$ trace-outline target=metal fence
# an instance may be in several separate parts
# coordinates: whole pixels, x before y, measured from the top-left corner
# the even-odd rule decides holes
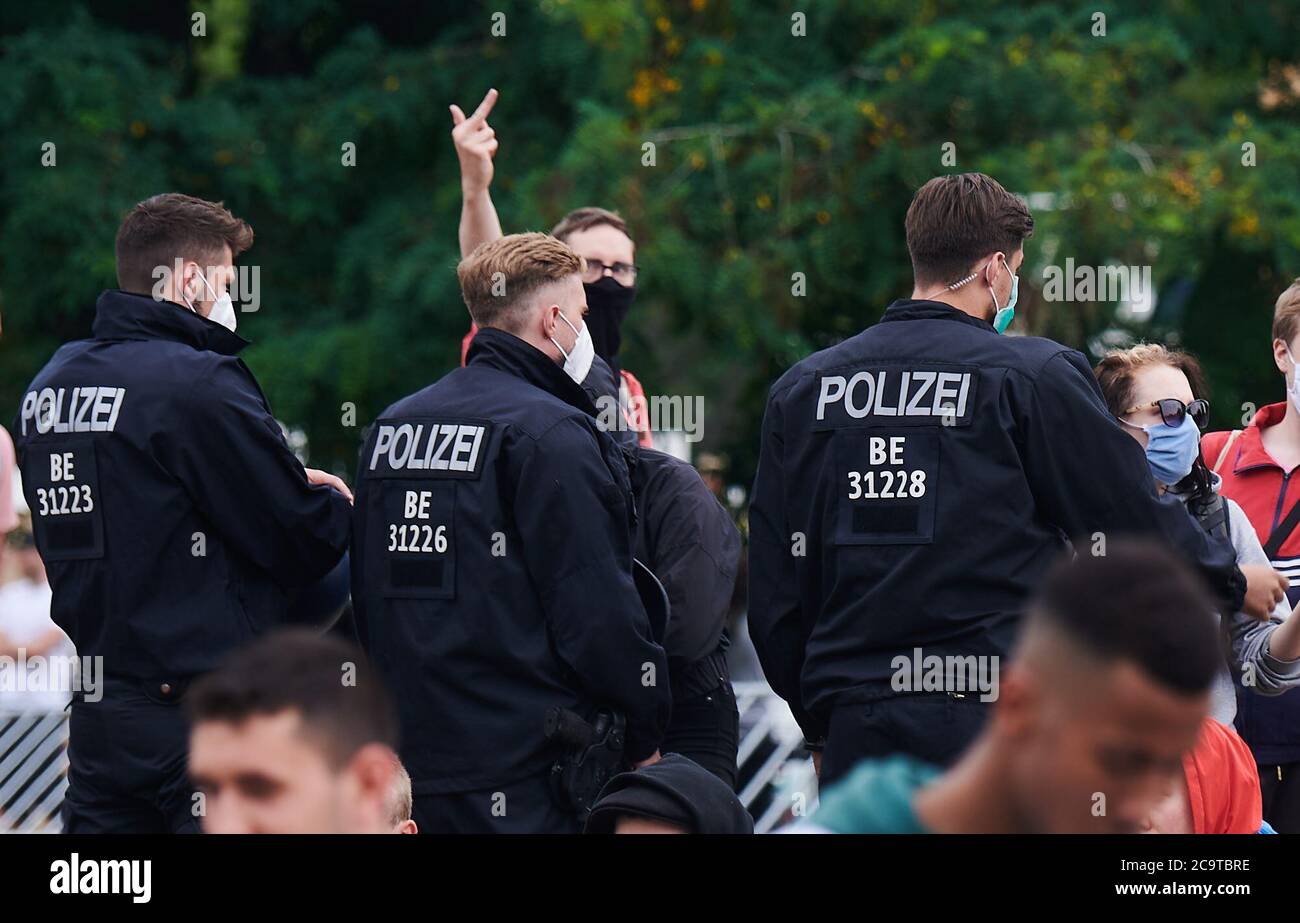
[[[66,712],[0,712],[0,832],[59,832],[61,828],[60,810],[67,785],[67,751],[68,723]]]
[[[738,756],[741,800],[755,819],[755,832],[766,833],[812,806],[815,786],[811,764],[803,750],[803,737],[788,707],[761,681],[734,683],[742,731]],[[60,832],[60,809],[67,786],[67,748],[68,724],[66,712],[0,712],[0,832]]]

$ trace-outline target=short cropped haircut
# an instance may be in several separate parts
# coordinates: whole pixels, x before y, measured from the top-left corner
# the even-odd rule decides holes
[[[1033,232],[1033,220],[1025,204],[989,176],[978,172],[935,177],[923,185],[915,194],[905,219],[906,240],[913,267],[915,282],[922,285],[952,284],[968,274],[976,261],[988,254],[999,251],[1011,256]]]
[[[160,267],[173,268],[176,259],[192,260],[204,267],[216,265],[222,259],[224,247],[229,245],[233,258],[252,247],[254,235],[248,223],[234,216],[221,202],[212,202],[179,193],[167,193],[154,196],[137,204],[126,213],[116,235],[115,248],[118,285],[123,290],[140,294],[149,294],[155,281],[155,270]]]
[[[1289,346],[1300,330],[1300,277],[1279,295],[1275,305],[1272,326],[1272,339],[1281,339]]]
[[[581,273],[584,262],[568,245],[552,236],[537,232],[505,236],[479,246],[458,265],[457,272],[464,300],[475,323],[481,327],[494,327],[512,332],[517,332],[524,320],[529,296],[544,285]]]
[[[574,209],[563,217],[551,231],[552,236],[566,242],[570,234],[605,224],[612,227],[631,238],[626,221],[615,212],[592,206]]]
[[[185,697],[188,714],[193,725],[214,721],[238,725],[253,717],[274,715],[289,711],[298,714],[305,736],[316,744],[332,767],[341,768],[365,745],[378,742],[395,750],[398,736],[397,721],[393,703],[372,665],[358,647],[333,636],[322,636],[305,629],[287,629],[270,633],[228,656],[216,669],[196,682]]]
[[[1056,629],[1089,656],[1104,663],[1131,662],[1156,683],[1182,696],[1208,692],[1224,660],[1212,597],[1203,580],[1171,552],[1157,544],[1130,539],[1112,539],[1102,555],[1094,556],[1081,546],[1078,557],[1057,563],[1029,607],[1029,619]]]

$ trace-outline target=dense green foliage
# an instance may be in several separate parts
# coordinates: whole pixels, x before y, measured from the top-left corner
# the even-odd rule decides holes
[[[1300,269],[1300,73],[1295,2],[1008,3],[905,0],[555,0],[477,4],[266,0],[221,0],[192,4],[141,1],[86,5],[52,2],[0,12],[0,311],[0,412],[10,420],[24,385],[61,340],[87,335],[96,292],[114,285],[112,238],[122,211],[143,197],[170,189],[222,200],[254,225],[258,241],[243,261],[261,266],[262,311],[242,316],[240,330],[256,342],[246,356],[281,419],[308,432],[315,465],[351,469],[360,428],[388,402],[452,368],[467,321],[454,281],[459,188],[446,104],[475,105],[490,85],[503,94],[492,119],[501,141],[494,192],[506,230],[546,229],[571,206],[599,203],[622,210],[634,229],[643,276],[624,361],[653,392],[706,395],[705,447],[731,452],[738,481],[750,475],[766,386],[793,360],[871,324],[889,301],[911,290],[901,222],[913,189],[936,172],[985,170],[1019,193],[1055,195],[1028,248],[1017,328],[1090,349],[1117,333],[1113,305],[1044,303],[1044,265],[1149,264],[1162,298],[1151,321],[1126,325],[1139,337],[1178,337],[1205,360],[1220,424],[1236,423],[1241,403],[1279,400],[1281,383],[1267,356],[1271,301]],[[191,12],[206,12],[207,36],[191,36]],[[57,144],[57,166],[41,165],[44,142]],[[356,166],[341,164],[341,144],[356,143]],[[356,404],[357,427],[342,424],[344,402]],[[505,12],[506,36],[491,35],[496,10]],[[1244,142],[1254,143],[1257,166],[1242,165]],[[1094,11],[1106,14],[1106,35],[1095,35]],[[941,161],[944,143],[955,144],[955,165]],[[654,142],[655,165],[645,165],[645,142]]]

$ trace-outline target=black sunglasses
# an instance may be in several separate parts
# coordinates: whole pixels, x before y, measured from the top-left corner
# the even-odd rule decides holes
[[[1168,426],[1177,427],[1181,425],[1185,416],[1190,416],[1200,431],[1205,431],[1209,423],[1209,404],[1207,400],[1198,399],[1186,404],[1175,398],[1165,398],[1132,407],[1123,411],[1122,416],[1152,407],[1158,407],[1163,422]]]

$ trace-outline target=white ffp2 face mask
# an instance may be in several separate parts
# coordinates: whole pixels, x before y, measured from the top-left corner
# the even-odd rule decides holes
[[[237,325],[237,316],[229,293],[223,293],[219,297],[204,275],[199,272],[199,277],[214,299],[213,306],[207,318],[234,332]],[[197,315],[197,311],[187,298],[187,304]]]
[[[566,352],[554,338],[549,338],[565,358],[563,369],[576,383],[581,384],[589,372],[595,355],[594,344],[585,321],[581,330],[575,328],[562,313],[558,316],[576,334],[576,340],[572,349]]]

